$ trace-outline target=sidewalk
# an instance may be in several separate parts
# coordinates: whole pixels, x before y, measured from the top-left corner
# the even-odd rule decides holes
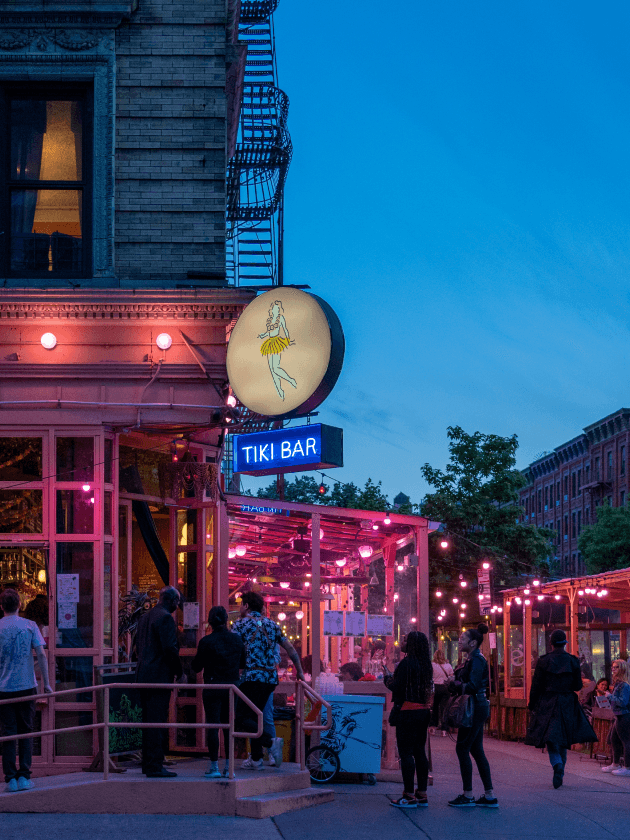
[[[30,840],[40,837],[63,836],[65,840],[129,840],[153,840],[171,835],[180,840],[194,840],[220,833],[224,836],[253,832],[258,840],[414,840],[469,840],[473,836],[487,840],[570,840],[585,838],[626,840],[630,832],[630,777],[617,777],[601,773],[598,763],[570,752],[564,786],[554,791],[551,782],[552,772],[547,757],[538,750],[518,744],[485,740],[499,806],[499,810],[449,808],[446,802],[462,791],[454,744],[450,739],[432,737],[434,786],[428,789],[430,808],[402,812],[389,805],[389,796],[401,795],[401,783],[379,781],[376,786],[353,784],[335,784],[335,802],[262,820],[251,820],[235,817],[119,815],[2,814],[2,840]],[[475,771],[474,794],[481,795],[482,789]]]

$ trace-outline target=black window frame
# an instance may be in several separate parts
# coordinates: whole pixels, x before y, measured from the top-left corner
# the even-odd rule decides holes
[[[21,278],[34,280],[83,279],[92,277],[93,142],[94,132],[94,92],[92,83],[66,82],[5,82],[0,83],[0,158],[3,162],[0,168],[0,228],[4,233],[0,238],[2,245],[0,249],[0,267],[5,278]],[[82,179],[75,181],[40,181],[11,178],[11,136],[10,103],[12,99],[53,100],[81,100],[83,104],[82,171]],[[28,189],[45,190],[79,190],[82,194],[82,269],[78,271],[35,271],[16,271],[11,269],[11,191]]]

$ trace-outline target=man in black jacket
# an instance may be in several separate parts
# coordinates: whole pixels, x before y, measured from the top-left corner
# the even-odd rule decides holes
[[[182,678],[182,670],[177,639],[177,629],[172,615],[179,605],[181,597],[177,588],[169,586],[161,589],[158,604],[139,620],[136,638],[138,658],[136,681],[142,683],[172,683],[174,678]],[[168,733],[166,729],[142,729],[142,772],[150,778],[175,777],[176,773],[166,770],[163,765]],[[171,691],[150,689],[140,689],[143,723],[167,723]]]
[[[562,786],[567,757],[567,749],[574,743],[594,742],[598,739],[581,709],[576,692],[583,688],[579,659],[565,651],[567,640],[564,630],[555,629],[550,636],[552,651],[538,659],[533,677],[528,706],[532,716],[527,730],[525,743],[538,747],[547,746],[550,762],[553,768],[553,785],[556,789]]]

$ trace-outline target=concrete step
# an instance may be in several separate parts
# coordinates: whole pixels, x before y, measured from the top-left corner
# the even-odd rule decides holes
[[[334,793],[331,789],[309,788],[311,787],[291,791],[263,794],[255,796],[240,797],[236,799],[236,816],[259,819],[276,816],[285,813],[325,803],[334,800]]]

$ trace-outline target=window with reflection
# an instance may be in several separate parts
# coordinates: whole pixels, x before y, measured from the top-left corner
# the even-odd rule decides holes
[[[57,648],[70,648],[93,647],[94,641],[94,549],[92,543],[60,542],[56,546],[57,622]]]
[[[61,437],[56,439],[56,478],[58,482],[89,481],[94,480],[94,437]]]
[[[42,481],[42,438],[0,437],[0,481]]]
[[[4,138],[9,147],[4,156],[9,165],[4,173],[4,226],[9,251],[5,255],[5,268],[14,276],[50,277],[56,275],[66,277],[90,276],[89,250],[85,247],[90,227],[87,211],[90,205],[89,158],[91,131],[91,92],[85,87],[61,85],[35,87],[31,84],[6,86],[2,91],[2,107],[5,123],[10,127]]]

